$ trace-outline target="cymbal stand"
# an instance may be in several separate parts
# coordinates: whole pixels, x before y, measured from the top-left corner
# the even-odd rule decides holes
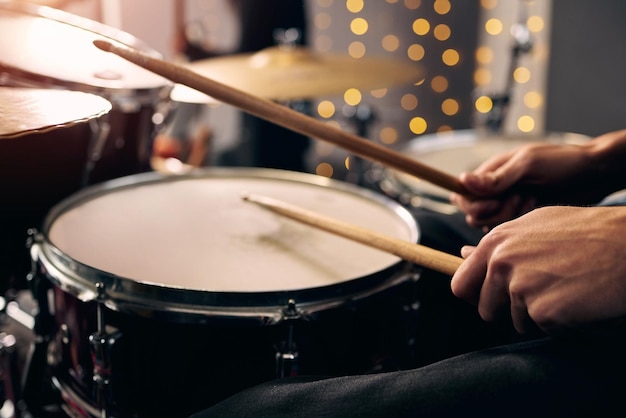
[[[91,136],[89,144],[89,150],[86,163],[82,175],[81,186],[85,187],[89,185],[92,172],[100,159],[105,145],[111,129],[111,126],[109,120],[109,114],[103,116],[101,121],[91,120],[88,122],[91,130]]]
[[[507,75],[506,84],[503,93],[491,95],[492,109],[487,114],[484,123],[489,130],[494,131],[500,131],[506,118],[515,82],[514,77],[514,73],[518,65],[521,56],[530,52],[533,47],[533,41],[531,37],[530,30],[527,24],[529,0],[523,0],[524,5],[521,8],[517,23],[513,25],[510,30],[513,40],[513,45],[511,49],[511,58]]]
[[[19,404],[21,400],[21,386],[18,377],[18,359],[16,339],[12,334],[2,331],[0,334],[0,379],[2,383],[1,388],[2,397],[0,399],[1,406],[0,411],[0,416],[10,416],[13,418],[20,418],[21,416]],[[6,299],[0,296],[0,301],[2,316],[5,316],[5,309],[7,305]],[[0,321],[4,322],[4,317]]]
[[[363,138],[368,138],[369,132],[369,128],[376,119],[375,112],[371,106],[364,104],[360,104],[355,106],[344,105],[342,112],[345,117],[355,126],[356,134]],[[350,157],[350,169],[347,178],[348,182],[363,186],[365,182],[365,175],[367,171],[364,159],[356,155]]]
[[[278,47],[286,49],[291,49],[295,48],[298,43],[301,39],[302,35],[300,29],[291,27],[286,29],[280,28],[275,29],[272,34],[275,42]]]

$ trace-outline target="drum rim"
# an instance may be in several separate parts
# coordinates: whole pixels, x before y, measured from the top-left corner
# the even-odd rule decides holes
[[[358,195],[384,205],[406,225],[414,242],[419,241],[419,227],[415,219],[408,210],[393,199],[371,190],[317,175],[286,170],[247,167],[227,168],[210,167],[197,169],[182,175],[169,175],[155,172],[141,173],[115,179],[86,188],[63,200],[53,207],[44,219],[41,231],[33,231],[34,238],[30,248],[32,259],[40,261],[47,276],[60,288],[83,301],[101,301],[114,310],[153,317],[160,316],[186,322],[204,322],[208,316],[217,315],[225,320],[244,319],[265,323],[276,323],[286,318],[284,310],[293,299],[300,314],[309,314],[363,298],[414,278],[416,269],[411,263],[401,260],[368,276],[352,278],[330,285],[303,289],[255,292],[221,292],[182,288],[142,282],[119,276],[81,263],[59,249],[50,241],[48,235],[53,224],[58,217],[73,207],[91,199],[140,184],[171,182],[202,178],[241,178],[250,177],[274,180],[296,181]],[[98,295],[98,287],[103,284],[102,294]]]
[[[60,129],[65,129],[80,125],[82,125],[101,118],[110,113],[112,109],[111,103],[103,97],[88,92],[65,90],[61,90],[38,88],[8,87],[0,86],[0,99],[4,92],[10,90],[17,93],[17,95],[32,93],[53,96],[57,95],[62,98],[70,96],[87,98],[92,101],[101,103],[101,108],[96,112],[90,114],[86,114],[77,119],[43,125],[37,128],[28,128],[9,133],[3,133],[0,129],[0,140],[7,139],[14,139],[32,135],[43,134]]]
[[[29,87],[36,86],[50,86],[83,91],[94,94],[103,95],[117,106],[119,101],[122,108],[131,99],[144,103],[154,101],[159,98],[154,97],[157,93],[166,88],[172,89],[174,84],[164,78],[160,84],[155,82],[160,78],[156,78],[153,86],[142,88],[125,87],[118,88],[93,85],[36,73],[9,64],[0,59],[0,84],[6,84],[5,77],[19,86]],[[105,24],[80,16],[46,6],[8,0],[0,2],[0,11],[50,20],[107,38],[116,43],[120,43],[133,48],[140,50],[144,53],[157,58],[162,58],[162,54],[132,34]]]

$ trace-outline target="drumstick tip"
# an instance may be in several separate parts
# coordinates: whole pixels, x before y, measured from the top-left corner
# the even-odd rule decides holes
[[[113,46],[110,42],[100,39],[95,39],[97,40],[93,40],[93,44],[100,49],[107,52],[111,52]]]
[[[240,195],[242,199],[247,202],[254,203],[261,206],[265,207],[269,207],[273,206],[270,198],[266,196],[253,193],[246,191],[242,191]]]

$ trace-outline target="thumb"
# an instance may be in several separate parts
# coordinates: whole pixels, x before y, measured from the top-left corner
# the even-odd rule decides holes
[[[475,246],[467,245],[466,245],[461,248],[461,256],[465,259],[469,257],[474,251],[476,248]]]

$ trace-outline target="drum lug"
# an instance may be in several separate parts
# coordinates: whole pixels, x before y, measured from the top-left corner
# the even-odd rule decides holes
[[[36,228],[29,228],[27,231],[27,235],[26,246],[29,250],[35,242],[39,242],[42,240],[42,236]]]
[[[95,384],[94,389],[95,393],[94,396],[98,405],[104,412],[107,407],[112,404],[112,395],[111,378],[112,370],[111,353],[115,344],[121,335],[120,333],[109,334],[97,332],[89,335],[89,340],[93,365],[93,380]]]
[[[288,320],[300,319],[301,318],[301,314],[299,310],[297,309],[296,305],[295,300],[291,299],[288,302],[287,306],[282,310],[283,315],[283,319]]]
[[[280,346],[276,353],[276,373],[278,377],[294,376],[297,375],[298,358],[299,356],[294,338],[294,326],[293,321],[301,318],[301,314],[296,305],[295,300],[290,299],[286,307],[282,309],[283,317],[287,322],[287,339],[281,342]]]
[[[106,289],[104,283],[97,283],[96,287],[98,294],[97,317],[97,331],[89,336],[89,341],[93,366],[93,380],[95,384],[94,389],[94,394],[98,407],[102,409],[103,416],[109,416],[106,409],[113,404],[111,381],[112,368],[111,355],[114,346],[122,334],[117,332],[111,334],[106,332],[106,326],[104,318],[104,300],[106,293]]]

